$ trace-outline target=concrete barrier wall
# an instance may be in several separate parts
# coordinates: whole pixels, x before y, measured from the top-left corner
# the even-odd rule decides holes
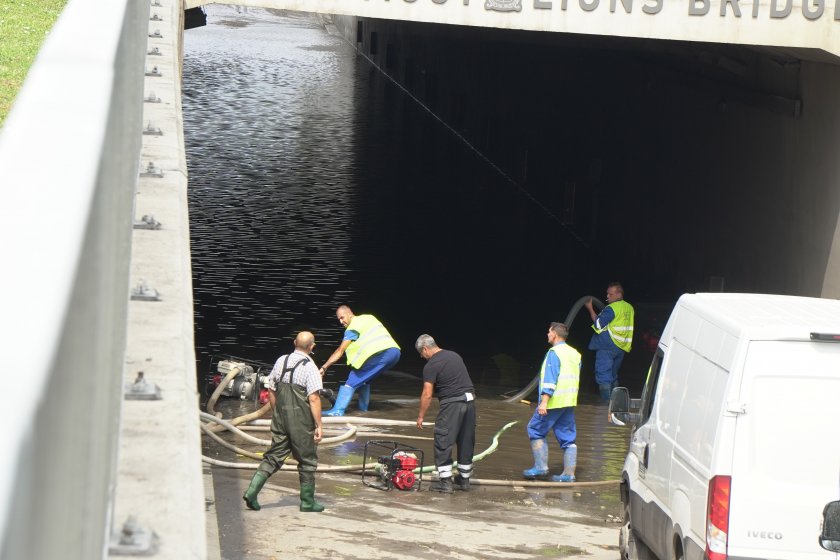
[[[132,485],[116,477],[118,463],[137,442],[120,431],[124,387],[123,378],[136,375],[136,367],[125,363],[130,286],[136,283],[132,253],[137,234],[133,230],[144,121],[144,69],[153,67],[145,60],[150,24],[149,1],[71,0],[51,31],[0,134],[0,174],[5,212],[0,224],[0,259],[4,263],[2,349],[8,365],[3,375],[6,399],[0,417],[7,438],[0,459],[0,555],[3,559],[100,558],[107,556],[117,494]],[[176,352],[168,367],[178,375],[178,393],[187,397],[170,401],[189,409],[176,411],[188,428],[172,430],[182,454],[177,459],[194,470],[188,474],[178,461],[171,468],[192,483],[175,482],[191,494],[183,503],[158,502],[158,511],[177,511],[179,516],[172,529],[192,539],[165,558],[204,558],[204,518],[192,338],[192,321],[185,191],[186,177],[180,121],[180,100],[169,94],[164,104],[178,115],[166,151],[180,169],[179,218],[167,224],[181,242],[157,250],[158,264],[146,260],[146,268],[175,268],[180,291],[170,294],[178,309]],[[176,48],[169,54],[177,71],[172,86],[180,96],[180,35],[170,36]],[[170,0],[165,23],[180,32],[181,1]],[[124,510],[138,514],[140,524],[151,527],[153,514],[126,500]],[[149,488],[164,486],[157,473],[145,473]],[[152,347],[144,347],[144,360],[159,357]],[[146,441],[145,453],[152,456],[157,443]],[[145,328],[160,334],[160,323]]]

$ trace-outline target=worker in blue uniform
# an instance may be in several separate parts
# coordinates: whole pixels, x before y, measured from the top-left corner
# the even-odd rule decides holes
[[[341,386],[334,405],[324,416],[343,416],[355,391],[359,389],[358,408],[363,412],[368,410],[370,399],[370,381],[382,372],[396,365],[400,357],[400,348],[383,324],[373,315],[355,315],[347,305],[342,305],[337,310],[336,315],[340,323],[346,328],[341,345],[336,349],[320,370],[322,377],[330,366],[336,362],[346,353],[346,359],[351,371],[345,384]]]
[[[578,351],[566,343],[568,328],[564,323],[552,322],[546,336],[551,347],[544,359],[540,370],[539,401],[537,408],[527,426],[527,430],[534,459],[534,466],[522,472],[525,479],[545,478],[549,473],[546,435],[552,430],[564,453],[562,474],[553,476],[551,480],[555,482],[574,482],[577,458],[576,431],[574,412],[577,401],[581,363],[581,356]]]
[[[588,348],[596,351],[595,368],[595,378],[599,388],[599,393],[602,400],[609,401],[612,390],[617,386],[618,372],[624,357],[631,349],[634,325],[634,309],[628,302],[624,301],[624,291],[622,285],[616,281],[608,285],[606,296],[607,306],[598,314],[594,309],[591,297],[585,304],[593,322],[592,328],[594,332]]]

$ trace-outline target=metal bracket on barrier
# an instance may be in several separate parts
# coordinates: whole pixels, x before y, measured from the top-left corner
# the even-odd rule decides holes
[[[150,120],[145,127],[142,132],[143,135],[149,135],[162,136],[163,134],[162,130],[158,127],[153,126],[152,122]]]
[[[152,177],[163,178],[163,171],[155,167],[154,162],[149,161],[147,165],[146,169],[140,173],[140,177]]]
[[[157,66],[153,66],[153,68],[150,72],[148,69],[145,73],[145,76],[160,77],[162,77],[162,74]]]
[[[156,13],[150,18],[150,21],[163,21],[163,18],[161,17]]]
[[[156,554],[158,550],[159,540],[158,536],[154,531],[150,531],[139,526],[133,516],[129,516],[122,528],[120,533],[111,535],[109,547],[109,554],[113,555],[140,556],[150,556]]]
[[[151,6],[156,7],[162,7],[162,5],[159,0],[154,0],[151,4]]]
[[[144,102],[149,103],[161,103],[161,99],[153,92],[150,92],[148,96],[144,98]]]
[[[159,386],[153,383],[149,383],[145,380],[143,371],[139,371],[137,377],[133,383],[126,383],[125,387],[124,398],[127,400],[162,400],[162,395],[161,390]]]
[[[136,301],[160,301],[161,299],[157,290],[153,288],[149,288],[143,280],[141,280],[136,287],[132,289],[130,299]]]
[[[162,52],[161,52],[159,47],[154,47],[147,52],[147,55],[156,56],[162,56]]]
[[[150,33],[149,32],[148,37],[153,38],[163,38],[163,37],[159,29],[157,29],[152,33]]]
[[[133,229],[138,229],[157,230],[161,228],[161,223],[156,220],[153,215],[143,215],[139,221],[134,221],[133,225]]]

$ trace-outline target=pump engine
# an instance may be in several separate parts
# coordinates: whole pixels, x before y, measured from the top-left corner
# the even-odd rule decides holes
[[[418,489],[422,482],[423,460],[423,451],[417,448],[409,447],[394,441],[369,441],[365,444],[362,480],[365,485],[384,490],[395,488],[405,491]],[[368,457],[375,460],[377,464],[373,470],[378,476],[376,481],[369,481],[367,475],[368,471],[367,464]],[[383,448],[391,452],[386,455],[380,455],[374,450],[382,450]]]
[[[414,472],[418,465],[418,460],[415,455],[402,451],[398,451],[391,455],[381,456],[378,461],[383,467],[381,476],[386,482],[390,481],[393,486],[400,490],[412,490],[416,479]]]
[[[213,380],[216,385],[222,382],[227,375],[235,368],[239,369],[239,373],[229,381],[226,387],[222,390],[221,394],[230,397],[238,397],[243,400],[252,398],[254,389],[257,382],[257,376],[252,366],[244,363],[228,360],[222,360],[218,362],[217,369],[219,375],[215,376]]]

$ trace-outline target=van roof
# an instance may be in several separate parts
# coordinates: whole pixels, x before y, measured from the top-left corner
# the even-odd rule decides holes
[[[696,313],[739,337],[755,340],[809,340],[811,332],[840,334],[840,300],[780,295],[736,293],[700,293],[696,294],[685,294],[679,299],[677,307],[683,307]]]

